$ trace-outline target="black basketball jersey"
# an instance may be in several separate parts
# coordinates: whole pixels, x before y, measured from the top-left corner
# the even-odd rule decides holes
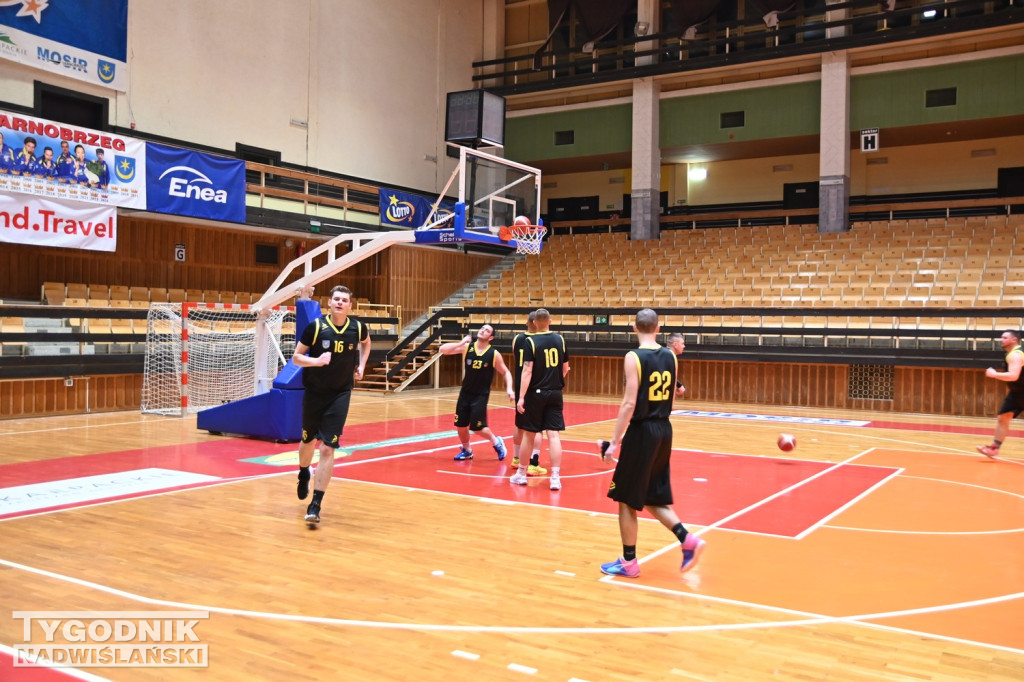
[[[670,349],[657,345],[640,347],[628,353],[627,358],[634,358],[639,380],[635,407],[631,421],[639,421],[653,419],[668,419],[671,413],[676,385],[676,377],[677,359]]]
[[[325,367],[305,367],[302,372],[303,384],[306,389],[321,392],[341,391],[352,387],[359,354],[359,342],[368,338],[368,328],[349,315],[341,328],[335,327],[329,315],[313,321],[307,326],[299,340],[304,345],[309,346],[308,356],[317,357],[326,352],[332,353],[331,362]]]
[[[462,390],[468,393],[481,394],[489,393],[494,373],[494,359],[495,349],[493,345],[488,345],[486,350],[479,352],[475,341],[468,346],[464,355],[464,365],[465,373],[462,385]]]
[[[1011,382],[1007,382],[1007,390],[1014,393],[1024,393],[1024,370],[1021,375],[1017,380]],[[1009,360],[1011,355],[1015,353],[1024,353],[1021,345],[1017,345],[1008,352],[1006,353],[1003,364],[1002,371],[1005,372],[1009,371]]]
[[[524,361],[525,346],[530,335],[529,333],[519,333],[514,337],[512,345],[513,365],[513,379],[514,391],[517,396],[519,395]]]
[[[562,366],[568,359],[568,354],[564,340],[560,335],[549,331],[535,333],[528,336],[524,347],[523,362],[533,362],[532,373],[529,390],[560,390],[565,387]]]

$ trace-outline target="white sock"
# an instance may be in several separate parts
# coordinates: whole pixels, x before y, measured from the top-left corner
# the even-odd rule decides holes
[[[532,454],[534,456],[538,456],[539,458],[540,453],[540,449],[538,448],[539,449],[535,449]]]
[[[552,467],[551,472],[552,476],[558,476],[559,474],[560,467]]]

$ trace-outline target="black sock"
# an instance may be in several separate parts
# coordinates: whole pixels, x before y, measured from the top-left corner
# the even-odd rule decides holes
[[[631,561],[636,559],[636,545],[631,546],[623,545],[623,559],[626,561]]]
[[[672,529],[672,531],[676,536],[681,543],[685,542],[688,532],[685,528],[681,522],[675,525]]]
[[[530,465],[533,466],[539,466],[539,455],[535,454],[533,454],[530,458]]]
[[[310,480],[311,474],[309,465],[305,467],[300,467],[299,470],[298,477],[300,481],[306,481]]]
[[[319,506],[321,504],[325,491],[319,490],[314,490],[313,494],[312,503]]]
[[[1000,446],[1001,448],[1002,441],[994,440],[993,441],[993,445],[998,449]]]

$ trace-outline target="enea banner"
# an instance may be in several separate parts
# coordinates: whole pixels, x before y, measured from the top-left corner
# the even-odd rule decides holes
[[[379,193],[380,224],[416,228],[423,226],[429,213],[434,201],[418,195],[397,190],[380,188]],[[439,206],[435,220],[454,213],[454,203],[451,201],[445,200]]]
[[[116,251],[116,208],[112,206],[102,206],[39,198],[31,196],[0,193],[0,241],[38,246],[61,247],[111,252]]]
[[[139,140],[0,110],[0,192],[18,192],[48,198],[141,209],[146,208],[145,179],[145,144]]]
[[[127,88],[127,24],[128,0],[0,0],[0,57],[54,73],[124,92]]]
[[[241,223],[246,221],[245,197],[246,187],[244,161],[151,143],[146,143],[146,191],[147,210],[156,212]]]

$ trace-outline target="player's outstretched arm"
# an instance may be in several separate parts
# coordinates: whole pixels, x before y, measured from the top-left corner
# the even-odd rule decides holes
[[[464,338],[457,342],[451,342],[442,344],[439,350],[440,353],[446,355],[461,353],[465,350],[472,341],[472,337],[467,334]]]

